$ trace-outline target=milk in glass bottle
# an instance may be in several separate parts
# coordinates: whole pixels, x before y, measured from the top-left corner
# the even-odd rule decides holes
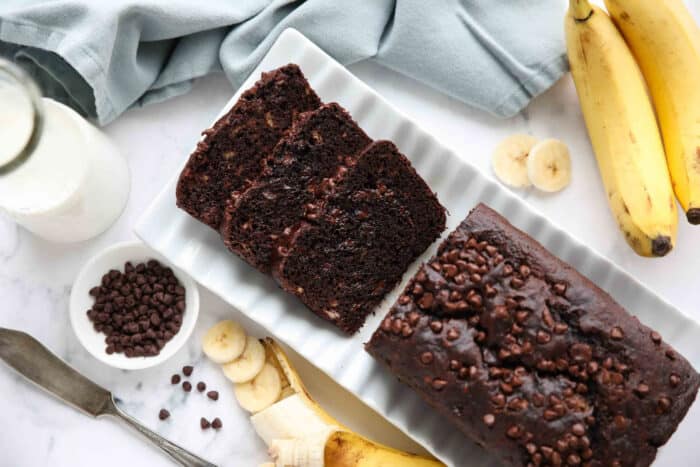
[[[35,84],[20,68],[10,62],[0,59],[0,210],[34,234],[53,242],[77,242],[96,236],[108,228],[119,216],[127,202],[130,185],[129,171],[126,161],[107,137],[71,109],[49,98],[42,98]]]

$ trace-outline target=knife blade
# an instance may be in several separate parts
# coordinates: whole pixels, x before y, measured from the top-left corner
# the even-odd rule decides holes
[[[83,376],[60,359],[34,338],[23,332],[0,327],[0,358],[22,375],[46,391],[89,415],[95,417],[105,414],[112,403],[112,396],[110,392]]]
[[[19,373],[49,393],[89,415],[95,417],[106,415],[120,419],[140,433],[179,464],[186,467],[217,467],[205,460],[155,433],[119,409],[111,393],[79,373],[64,362],[33,337],[20,331],[0,327],[0,358]]]

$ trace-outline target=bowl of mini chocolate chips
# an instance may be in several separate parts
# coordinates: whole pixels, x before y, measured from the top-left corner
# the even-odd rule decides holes
[[[126,242],[112,245],[88,261],[80,271],[72,287],[70,301],[70,317],[72,326],[79,341],[95,358],[113,367],[130,370],[148,368],[165,361],[183,346],[193,331],[199,311],[199,294],[195,282],[183,272],[171,266],[141,242]]]

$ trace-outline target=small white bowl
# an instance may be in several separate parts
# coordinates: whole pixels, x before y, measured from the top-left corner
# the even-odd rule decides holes
[[[199,292],[196,284],[188,275],[167,263],[163,258],[139,241],[117,243],[102,251],[88,261],[79,272],[71,290],[70,303],[70,318],[72,327],[78,339],[88,352],[101,361],[113,367],[127,370],[144,369],[160,364],[176,353],[185,343],[193,331],[199,312]],[[157,356],[127,358],[123,353],[106,354],[106,335],[95,330],[86,313],[94,303],[94,298],[88,294],[92,287],[100,285],[102,276],[111,269],[123,270],[124,265],[128,260],[135,264],[143,262],[153,259],[172,268],[175,275],[185,289],[186,306],[180,330],[165,345]]]

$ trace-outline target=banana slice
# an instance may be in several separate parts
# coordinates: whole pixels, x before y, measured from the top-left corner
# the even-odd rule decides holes
[[[244,329],[237,323],[229,320],[225,320],[218,323],[208,330],[203,339],[202,344],[204,353],[213,361],[220,364],[226,363],[236,359],[244,352],[246,341],[246,335]]]
[[[534,137],[524,134],[514,134],[502,141],[495,149],[492,155],[492,163],[493,169],[497,177],[505,184],[515,188],[529,187],[531,183],[529,178],[526,164],[530,151],[537,141]]]
[[[266,354],[265,349],[258,339],[248,335],[246,342],[245,349],[240,357],[230,362],[222,365],[222,369],[226,377],[231,381],[235,383],[243,383],[252,380],[262,369],[266,360]]]
[[[250,420],[256,432],[269,448],[273,440],[304,437],[320,432],[328,427],[328,423],[321,418],[317,413],[304,402],[299,394],[295,394],[280,400],[269,407],[251,416]]]
[[[569,184],[571,177],[571,162],[568,148],[563,142],[553,139],[548,139],[538,142],[531,150],[526,164],[528,176],[533,185],[540,190],[548,192],[555,192],[561,190]]]
[[[268,407],[278,400],[281,390],[281,380],[278,371],[271,365],[266,363],[254,379],[248,382],[234,385],[234,394],[240,405],[246,410],[253,413],[258,412]]]

